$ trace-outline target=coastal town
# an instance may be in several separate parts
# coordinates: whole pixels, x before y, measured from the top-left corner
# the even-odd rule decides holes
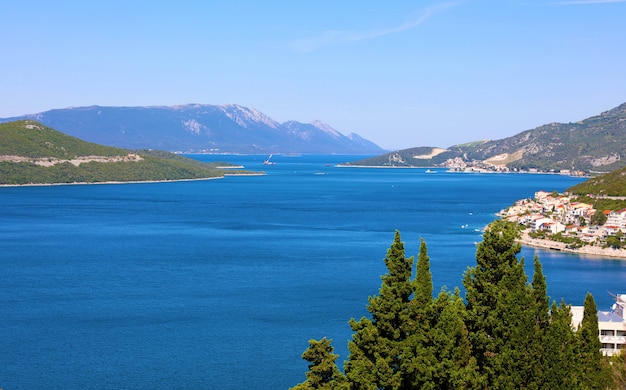
[[[624,232],[626,232],[626,208],[615,210],[596,210],[592,204],[577,201],[575,196],[553,192],[539,191],[534,194],[534,199],[523,199],[499,213],[501,218],[517,223],[523,227],[522,233],[519,241],[524,245],[588,255],[626,259],[626,249],[623,248]]]
[[[519,242],[523,245],[586,255],[619,259],[626,259],[626,249],[622,249],[623,232],[626,232],[626,208],[615,210],[596,210],[592,204],[578,201],[569,195],[552,192],[537,191],[532,199],[518,200],[515,204],[499,213],[502,218],[518,223],[523,229]],[[610,310],[598,310],[598,329],[602,355],[609,356],[619,354],[626,348],[626,294],[614,294],[615,302]],[[571,306],[572,327],[578,330],[583,318],[584,306]]]
[[[459,157],[446,160],[441,166],[446,168],[451,172],[486,173],[544,173],[559,174],[568,176],[587,177],[587,173],[581,170],[561,169],[558,170],[554,169],[543,170],[536,168],[530,168],[526,169],[518,168],[512,168],[506,165],[509,160],[517,157],[504,153],[490,158],[484,161],[480,161],[476,160],[469,162]]]

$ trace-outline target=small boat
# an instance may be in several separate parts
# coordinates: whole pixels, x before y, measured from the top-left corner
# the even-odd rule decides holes
[[[273,155],[274,154],[270,154],[268,158],[262,163],[265,165],[275,165],[275,162],[270,161]]]
[[[424,172],[427,173],[437,173],[437,171],[432,170],[428,169]]]

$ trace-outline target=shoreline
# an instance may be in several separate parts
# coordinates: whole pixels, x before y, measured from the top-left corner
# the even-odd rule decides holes
[[[380,169],[378,168],[391,169],[421,169],[436,168],[438,167],[432,166],[428,167],[422,166],[378,166],[356,165],[351,165],[343,163],[335,165],[335,167],[342,168],[375,168]]]
[[[16,184],[0,184],[0,188],[11,187],[35,187],[54,186],[77,185],[93,185],[116,184],[127,184],[162,183],[178,182],[199,181],[222,179],[226,177],[241,176],[264,176],[266,173],[249,173],[243,174],[227,173],[220,176],[202,178],[182,179],[160,180],[151,180],[117,181],[87,182],[52,183],[38,183]]]
[[[568,248],[565,243],[549,240],[531,238],[525,230],[521,232],[521,237],[515,241],[521,244],[521,245],[531,247],[548,250],[565,252],[580,255],[586,256],[608,258],[616,260],[626,260],[626,250],[624,249],[603,248],[595,246],[587,245],[577,249]]]
[[[558,175],[579,178],[587,178],[592,177],[589,175],[580,175],[556,172],[536,172],[524,171],[520,172],[510,171],[502,171],[474,168],[457,169],[438,166],[398,166],[376,165],[352,165],[344,163],[341,163],[334,166],[340,168],[364,168],[387,169],[437,169],[441,172],[449,173],[488,174],[520,174],[543,175]]]

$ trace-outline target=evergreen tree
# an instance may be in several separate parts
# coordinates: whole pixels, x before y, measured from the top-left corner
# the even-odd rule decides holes
[[[421,239],[416,270],[416,275],[414,281],[414,285],[415,293],[411,303],[418,308],[425,308],[431,304],[433,299],[433,289],[432,274],[430,268],[430,259],[428,255],[427,248],[425,241]]]
[[[432,368],[433,374],[429,384],[432,389],[470,389],[482,387],[481,378],[478,374],[478,367],[472,353],[468,330],[465,324],[467,317],[466,307],[460,295],[460,291],[458,289],[452,294],[442,291],[433,303],[434,311],[437,315],[436,322],[428,335],[429,347],[433,350],[435,364]],[[417,386],[413,388],[428,388],[425,386]]]
[[[543,385],[547,361],[550,360],[549,355],[557,352],[545,348],[545,341],[550,324],[550,313],[549,298],[547,294],[547,286],[545,277],[542,270],[542,266],[537,256],[535,256],[533,261],[534,265],[533,279],[531,285],[531,301],[530,324],[531,328],[527,331],[532,332],[532,336],[529,341],[528,360],[533,363],[528,368],[528,373],[531,378],[531,382],[535,388],[545,388]]]
[[[410,304],[410,330],[405,345],[403,373],[407,376],[406,388],[417,389],[460,389],[475,388],[479,382],[475,360],[472,356],[468,333],[465,323],[466,315],[465,305],[457,288],[454,295],[443,290],[433,302],[432,294],[433,290],[429,259],[425,242],[422,239],[418,259],[416,276],[414,280],[415,292]]]
[[[522,388],[529,389],[536,388],[534,370],[537,363],[534,359],[537,346],[535,342],[536,336],[534,308],[531,289],[527,282],[527,277],[523,268],[523,258],[516,265],[512,266],[497,285],[496,300],[496,307],[489,320],[493,339],[494,355],[487,363],[494,374],[490,381],[495,388]]]
[[[583,388],[594,389],[604,388],[607,378],[606,372],[604,371],[602,363],[601,343],[599,339],[599,332],[597,311],[597,307],[594,299],[591,293],[587,293],[584,303],[583,319],[577,332],[579,351],[579,356],[581,367],[581,384]]]
[[[385,263],[389,273],[382,276],[382,285],[377,296],[369,297],[367,310],[372,314],[372,319],[363,317],[358,321],[351,319],[350,326],[355,333],[348,346],[350,353],[345,365],[346,376],[354,389],[402,389],[405,385],[406,376],[402,369],[403,365],[403,354],[407,337],[409,317],[409,304],[413,291],[413,285],[411,279],[414,257],[405,258],[404,244],[401,240],[399,232],[396,231],[393,243],[387,252]]]
[[[333,353],[334,349],[331,344],[332,340],[324,338],[318,341],[316,340],[310,340],[308,349],[302,354],[302,358],[310,363],[309,370],[306,374],[307,379],[291,389],[296,390],[303,390],[322,389],[326,390],[335,389],[348,389],[348,386],[343,375],[337,367],[335,361],[339,355]]]
[[[504,306],[498,301],[506,292],[501,284],[502,279],[516,268],[522,267],[516,256],[521,250],[521,246],[515,243],[516,231],[514,227],[504,221],[495,221],[485,229],[482,242],[477,245],[476,259],[477,265],[467,270],[463,281],[466,291],[466,296],[468,315],[467,325],[470,335],[473,353],[477,361],[481,375],[485,376],[487,383],[493,385],[496,378],[500,376],[501,370],[495,359],[499,354],[502,341],[502,331],[503,322],[502,313],[497,311]]]
[[[606,388],[610,382],[609,372],[601,356],[596,305],[590,293],[585,300],[584,318],[577,332],[572,329],[570,307],[553,303],[550,310],[546,281],[538,257],[534,258],[534,276],[530,285],[524,269],[524,259],[516,258],[522,247],[516,243],[517,231],[515,224],[497,220],[487,228],[476,253],[477,265],[468,269],[464,275],[467,303],[463,302],[458,289],[452,294],[443,290],[436,299],[432,298],[433,287],[429,259],[425,242],[421,241],[415,278],[411,281],[413,258],[405,258],[404,245],[397,230],[385,259],[387,273],[381,277],[382,283],[378,296],[369,296],[367,308],[372,318],[350,319],[350,325],[354,333],[348,345],[350,354],[345,364],[345,376],[341,374],[334,363],[336,358],[329,340],[310,341],[310,347],[302,356],[310,363],[306,381],[293,389],[467,389],[585,389]],[[623,378],[616,369],[616,382]]]
[[[430,269],[430,262],[425,241],[422,238],[416,268],[416,276],[412,283],[414,289],[414,293],[409,305],[409,319],[407,323],[407,336],[403,348],[403,361],[401,369],[405,373],[407,386],[411,388],[419,388],[423,389],[434,388],[437,360],[435,355],[430,332],[435,320],[433,301],[433,292],[432,275]]]
[[[580,388],[579,377],[580,379],[580,364],[577,352],[576,337],[571,324],[572,317],[571,312],[571,308],[562,300],[560,306],[553,301],[550,314],[550,324],[544,335],[542,343],[543,344],[541,364],[542,365],[541,380],[541,388],[548,389],[560,389],[567,390]]]
[[[537,256],[534,256],[534,271],[532,285],[532,296],[535,307],[534,313],[536,326],[540,329],[544,330],[549,326],[550,320],[550,299],[547,294],[547,285],[545,277],[543,273],[542,266]]]
[[[407,338],[405,342],[403,355],[404,357],[402,370],[406,373],[408,383],[417,388],[428,388],[427,384],[432,382],[436,360],[428,338],[434,320],[433,303],[433,292],[432,275],[430,269],[430,262],[425,241],[421,239],[416,269],[416,275],[413,281],[414,293],[409,305],[409,320],[407,324]]]
[[[545,289],[545,282],[539,266],[539,272],[534,281],[535,289],[527,284],[527,276],[524,270],[524,259],[519,260],[516,256],[521,251],[521,246],[515,242],[518,232],[515,225],[507,221],[499,220],[489,225],[484,234],[483,240],[477,247],[476,257],[477,265],[469,269],[464,276],[464,284],[466,291],[468,318],[467,322],[473,353],[487,387],[502,388],[538,388],[537,358],[540,353],[540,339],[537,338],[547,326],[547,315]]]

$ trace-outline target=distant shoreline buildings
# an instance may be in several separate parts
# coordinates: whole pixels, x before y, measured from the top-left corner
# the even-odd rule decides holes
[[[538,246],[550,249],[565,250],[577,253],[583,253],[615,257],[626,258],[626,250],[614,247],[606,243],[609,237],[619,238],[620,244],[626,231],[626,208],[618,210],[597,210],[590,204],[576,201],[570,196],[553,192],[539,191],[534,194],[534,198],[518,200],[515,204],[499,213],[502,218],[517,223],[525,228],[523,234],[525,239],[524,243],[533,246]],[[595,213],[605,213],[606,221],[601,225],[592,223]]]

